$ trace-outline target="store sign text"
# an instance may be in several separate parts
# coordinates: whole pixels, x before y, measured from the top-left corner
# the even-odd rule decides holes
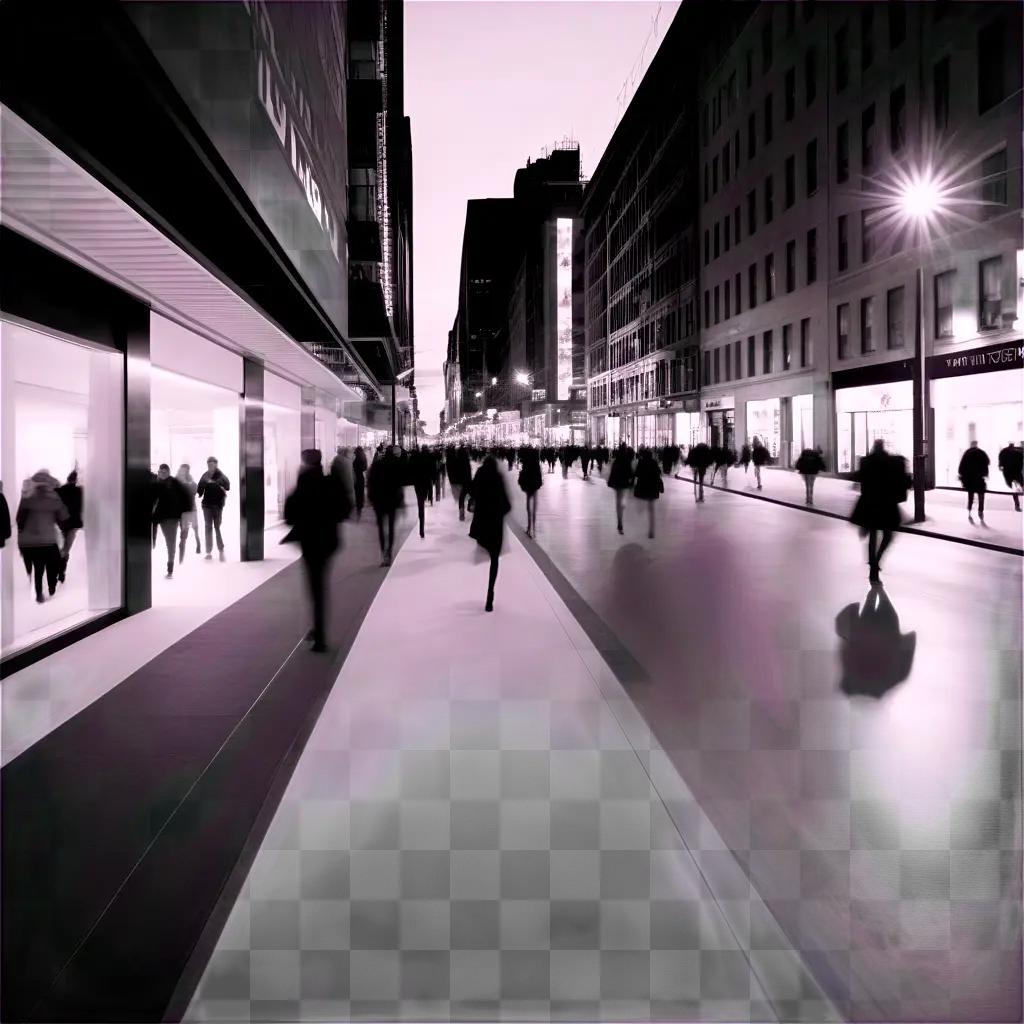
[[[969,373],[1018,368],[1024,367],[1024,343],[1015,342],[961,353],[932,357],[930,371],[933,377],[953,376]]]

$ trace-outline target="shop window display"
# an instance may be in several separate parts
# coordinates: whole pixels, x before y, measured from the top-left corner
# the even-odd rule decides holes
[[[781,449],[781,406],[778,397],[759,401],[750,401],[746,403],[746,431],[747,443],[752,443],[754,437],[758,437],[767,448],[773,460],[778,459]]]
[[[3,321],[0,325],[0,475],[12,520],[12,536],[0,553],[0,645],[5,656],[56,635],[121,606],[123,599],[123,396],[124,364],[123,355]],[[68,476],[77,474],[68,488]]]
[[[891,383],[841,389],[836,392],[837,437],[837,452],[838,472],[843,473],[856,471],[860,456],[867,454],[876,438],[883,440],[889,452],[911,459],[913,450],[913,395],[911,381],[898,381]]]

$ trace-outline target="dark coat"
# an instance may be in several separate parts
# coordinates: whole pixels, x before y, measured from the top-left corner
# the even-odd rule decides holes
[[[998,459],[998,465],[1008,486],[1015,484],[1021,485],[1024,474],[1024,449],[1013,445],[1009,445],[999,452]]]
[[[802,451],[795,464],[795,468],[801,475],[810,476],[815,476],[820,472],[824,471],[825,467],[824,461],[821,455],[817,450],[808,448]]]
[[[894,530],[901,524],[902,516],[899,504],[906,499],[910,481],[904,458],[884,452],[870,452],[861,458],[858,470],[853,479],[859,483],[861,492],[851,515],[851,521],[863,531],[876,530]]]
[[[435,455],[429,450],[423,449],[411,454],[410,458],[412,474],[412,480],[417,496],[425,498],[430,497],[433,491],[437,472],[437,465]]]
[[[741,448],[739,459],[739,464],[746,466],[751,462],[751,454],[750,445],[744,444]]]
[[[985,489],[985,479],[989,473],[990,460],[988,454],[980,448],[968,448],[963,454],[958,469],[958,475],[965,489],[978,491]]]
[[[402,489],[404,470],[398,458],[390,454],[383,454],[376,457],[370,467],[368,479],[368,498],[375,511],[382,514],[397,510],[404,505]]]
[[[180,518],[185,512],[190,511],[190,500],[187,492],[180,482],[172,475],[163,480],[156,478],[153,483],[151,522],[158,523],[167,520]]]
[[[645,500],[656,500],[664,490],[661,470],[652,455],[639,459],[635,478],[634,497]]]
[[[230,482],[219,468],[213,473],[205,472],[200,479],[197,488],[197,493],[202,500],[202,508],[223,508],[226,501],[226,493],[230,488]]]
[[[361,478],[365,475],[368,465],[367,459],[364,451],[359,447],[354,453],[352,463],[353,472],[354,476],[357,480]]]
[[[0,548],[4,547],[7,540],[12,536],[10,512],[5,496],[0,491]]]
[[[769,451],[765,445],[761,444],[752,447],[751,459],[756,466],[763,466],[771,461],[771,456]]]
[[[446,461],[447,473],[449,481],[453,486],[469,486],[472,474],[469,453],[464,447],[449,452]]]
[[[633,468],[632,464],[633,454],[629,448],[621,448],[616,450],[612,458],[607,482],[607,486],[617,490],[629,489],[633,482]]]
[[[303,557],[309,560],[322,560],[331,556],[339,548],[338,524],[343,517],[342,486],[335,476],[324,474],[319,467],[301,469],[294,490],[287,497],[284,507],[285,522],[293,529],[287,539],[299,541]]]
[[[491,470],[486,462],[477,472],[471,484],[471,494],[474,504],[473,515],[469,535],[492,556],[500,555],[503,545],[503,528],[504,518],[511,509],[503,479],[495,464]]]
[[[69,482],[57,488],[56,492],[63,502],[68,512],[68,519],[61,523],[61,530],[66,531],[72,529],[82,529],[84,524],[82,519],[83,505],[83,491],[81,487]]]
[[[706,471],[709,466],[714,462],[714,454],[711,448],[706,444],[702,442],[691,447],[687,455],[686,462],[687,466],[695,470],[700,474]]]
[[[539,454],[536,449],[525,448],[520,451],[521,470],[518,476],[519,487],[528,495],[535,493],[543,484]]]

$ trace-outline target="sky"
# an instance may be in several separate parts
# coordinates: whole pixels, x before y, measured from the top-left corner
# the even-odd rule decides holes
[[[624,85],[631,94],[678,8],[678,0],[436,0],[410,0],[405,5],[405,108],[411,119],[414,198],[414,309],[415,377],[420,414],[429,433],[436,433],[444,398],[442,366],[457,306],[461,245],[467,199],[511,196],[515,170],[568,137],[579,143],[584,176],[591,176],[621,114]]]

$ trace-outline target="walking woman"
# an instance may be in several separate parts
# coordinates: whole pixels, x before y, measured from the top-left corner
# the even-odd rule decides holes
[[[201,547],[198,529],[198,518],[196,505],[197,483],[191,476],[189,464],[182,464],[179,468],[176,477],[186,494],[188,506],[181,516],[180,521],[179,556],[179,565],[183,560],[190,526],[194,532],[195,544],[195,552],[197,556],[201,554]]]
[[[615,502],[618,534],[623,534],[623,514],[625,495],[632,485],[634,476],[633,463],[633,453],[623,441],[616,450],[612,458],[607,486],[615,490]]]
[[[911,481],[906,469],[905,458],[887,453],[883,440],[875,439],[871,453],[861,458],[855,480],[860,486],[860,495],[851,514],[851,522],[858,527],[862,536],[868,535],[869,582],[876,584],[880,582],[880,561],[902,519],[900,503],[906,500]],[[881,532],[881,545],[877,543]]]
[[[44,603],[43,578],[45,573],[50,597],[55,594],[60,566],[60,549],[57,543],[58,525],[68,520],[68,512],[57,493],[59,481],[43,468],[30,478],[30,490],[24,492],[15,517],[18,530],[18,546],[26,565],[33,573],[36,602]]]
[[[520,459],[521,467],[518,477],[519,486],[526,496],[527,523],[527,537],[536,538],[536,522],[537,492],[543,484],[539,455],[537,449],[530,447],[525,447],[520,450]]]
[[[364,449],[360,446],[355,446],[352,463],[356,519],[359,520],[365,503],[366,477],[368,462]]]
[[[490,556],[490,564],[485,611],[493,612],[494,591],[498,570],[499,558],[503,547],[504,518],[512,508],[506,492],[504,480],[493,455],[487,455],[474,477],[470,487],[473,504],[473,516],[469,534]]]
[[[638,460],[635,479],[634,496],[646,502],[648,509],[649,539],[653,539],[655,535],[654,525],[655,521],[655,503],[664,489],[661,470],[658,465],[653,452],[649,449],[642,449]]]
[[[803,450],[795,463],[796,470],[803,477],[805,488],[805,504],[813,507],[813,490],[817,474],[825,470],[825,464],[820,446],[813,449],[809,448]]]
[[[751,454],[751,459],[754,465],[754,469],[756,484],[758,490],[762,490],[761,468],[770,462],[770,454],[765,445],[761,442],[760,438],[755,436]]]

